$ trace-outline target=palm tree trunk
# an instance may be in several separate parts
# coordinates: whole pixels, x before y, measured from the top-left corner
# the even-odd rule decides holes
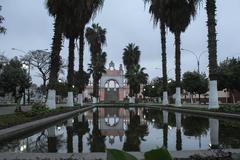
[[[217,50],[216,31],[216,18],[215,20],[216,14],[216,0],[207,0],[206,5],[207,14],[208,20],[207,19],[208,33],[208,42],[209,60],[209,77],[210,81],[209,88],[209,108],[219,108],[218,100],[217,87],[217,78],[216,74],[217,66]]]
[[[180,94],[181,88],[180,88],[181,86],[181,65],[180,67],[181,63],[181,52],[180,47],[181,41],[180,36],[181,36],[180,32],[176,32],[175,35],[175,67],[176,67],[175,71],[176,87],[176,92],[175,105],[177,106],[181,106],[181,92]]]
[[[84,80],[83,73],[84,69],[83,65],[84,53],[84,43],[85,45],[84,38],[84,28],[85,27],[81,28],[79,40],[79,71],[80,75],[79,73],[80,77],[79,76],[80,80],[80,86],[78,86],[79,88],[78,98],[78,102],[82,107],[83,105],[83,97],[82,93],[84,90],[85,86],[85,82],[82,81],[84,81],[83,78]]]
[[[84,69],[83,65],[84,53],[84,44],[85,46],[84,37],[84,28],[82,28],[80,32],[79,45],[79,69],[81,82],[79,88],[80,86],[79,91],[79,92],[81,95],[84,89],[84,85],[85,85],[83,81],[83,73]]]
[[[163,92],[164,90],[163,97],[163,105],[168,105],[168,100],[167,85],[167,64],[166,49],[166,28],[164,23],[162,21],[160,24],[161,39],[162,53],[162,65],[163,81]]]
[[[73,101],[73,93],[74,77],[74,51],[75,45],[74,40],[76,40],[72,37],[70,37],[69,42],[69,50],[68,65],[68,73],[67,77],[68,83],[68,95],[67,106],[74,106]]]
[[[50,65],[50,69],[49,84],[48,96],[46,105],[50,108],[54,109],[55,107],[56,109],[56,94],[55,85],[58,81],[58,73],[60,69],[60,54],[62,42],[62,33],[60,23],[60,19],[57,15],[54,25],[54,33],[52,45],[52,49]]]

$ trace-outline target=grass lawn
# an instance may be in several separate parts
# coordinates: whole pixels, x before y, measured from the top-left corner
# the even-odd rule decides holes
[[[32,121],[44,118],[62,113],[68,112],[71,111],[78,109],[78,107],[67,108],[65,107],[60,107],[56,109],[51,110],[45,107],[43,108],[35,108],[30,111],[26,112],[22,112],[11,114],[5,115],[1,115],[0,118],[0,129],[2,129],[10,127],[16,125],[21,124]]]

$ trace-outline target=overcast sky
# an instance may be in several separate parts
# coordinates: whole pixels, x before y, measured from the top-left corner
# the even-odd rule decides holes
[[[107,29],[107,45],[103,50],[107,52],[107,59],[108,63],[113,60],[117,68],[122,61],[123,48],[128,44],[132,42],[139,46],[141,51],[141,62],[142,67],[146,67],[151,78],[161,75],[161,55],[160,34],[159,27],[153,27],[151,16],[148,12],[148,5],[145,9],[143,0],[106,0],[102,10],[93,21],[89,25],[93,23],[98,23],[103,27]],[[4,25],[7,29],[7,34],[0,36],[0,55],[1,53],[10,58],[23,55],[25,54],[11,49],[14,48],[20,49],[26,52],[30,50],[43,49],[50,49],[52,41],[53,29],[53,18],[49,16],[44,4],[44,0],[0,0],[0,5],[2,5],[2,10],[0,14],[6,18]],[[217,17],[218,61],[222,61],[226,57],[240,56],[240,7],[240,0],[217,0]],[[182,34],[182,48],[191,50],[197,54],[207,50],[207,33],[205,3],[198,9],[198,13],[194,21],[192,21],[185,33]],[[174,79],[174,38],[171,32],[168,31],[167,36],[168,72],[170,77]],[[191,54],[182,52],[182,72],[196,70],[197,66],[196,58]],[[200,65],[200,71],[208,74],[207,67],[208,63],[207,58],[207,53],[204,53],[201,58]],[[85,45],[85,70],[90,60],[89,46]],[[61,54],[67,61],[68,50],[67,52],[68,40],[64,40],[64,47]],[[38,84],[42,82],[40,80],[33,71],[33,81]],[[77,69],[78,64],[77,59],[74,67]],[[76,59],[78,58],[76,53]]]

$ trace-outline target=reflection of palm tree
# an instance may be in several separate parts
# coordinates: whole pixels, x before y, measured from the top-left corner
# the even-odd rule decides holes
[[[176,129],[176,147],[177,151],[182,150],[182,140],[181,133],[181,129]]]
[[[166,148],[168,148],[168,124],[164,124],[163,127],[163,146]]]
[[[209,127],[208,119],[200,117],[189,116],[183,119],[183,121],[182,126],[183,124],[183,129],[184,135],[190,136],[194,136],[196,137],[200,136],[204,134],[207,134],[207,131]]]
[[[72,153],[73,151],[73,127],[69,126],[67,128],[67,151],[68,153]]]
[[[81,153],[83,149],[83,145],[82,141],[83,135],[85,135],[90,130],[89,127],[88,121],[85,121],[85,117],[83,115],[83,118],[82,122],[78,122],[77,121],[76,126],[74,124],[74,128],[75,126],[77,131],[78,137],[78,149],[79,153]]]
[[[123,146],[123,150],[128,151],[140,151],[140,147],[141,141],[144,141],[144,137],[148,135],[148,126],[144,124],[145,125],[141,125],[140,122],[140,116],[136,114],[132,111],[130,111],[130,123],[126,132],[125,131],[126,139]]]
[[[88,142],[89,140],[88,144],[90,145],[90,151],[93,152],[105,152],[106,145],[105,144],[105,136],[102,136],[101,132],[98,125],[98,109],[94,112],[93,113],[93,127],[92,134],[89,135]]]

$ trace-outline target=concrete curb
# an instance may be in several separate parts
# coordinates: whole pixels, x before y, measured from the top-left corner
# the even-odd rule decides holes
[[[49,117],[34,121],[18,125],[8,128],[0,130],[0,142],[15,138],[20,135],[33,132],[34,131],[43,127],[45,127],[55,123],[61,120],[63,120],[71,117],[76,114],[92,109],[94,107],[88,107],[80,109],[79,109],[65,113]]]
[[[189,113],[193,114],[206,116],[213,117],[218,117],[227,118],[236,119],[240,120],[240,115],[238,114],[227,113],[219,112],[204,111],[191,109],[187,109],[179,107],[178,108],[176,107],[168,107],[157,105],[150,105],[152,106],[148,106],[148,108],[160,109],[172,111],[184,113]]]
[[[18,160],[22,159],[29,160],[39,160],[43,159],[52,160],[61,160],[65,159],[78,160],[94,160],[98,159],[105,160],[106,158],[106,153],[100,153],[96,152],[98,153],[0,153],[0,160]],[[193,155],[197,154],[203,156],[216,155],[216,150],[199,150],[193,151],[195,150],[191,151],[171,151],[170,154],[171,154],[173,158],[188,158]],[[144,153],[140,152],[127,152],[129,153],[136,157],[136,158],[140,160],[144,160]],[[227,149],[222,151],[229,152],[230,152],[234,154],[238,154],[240,153],[240,149]]]

